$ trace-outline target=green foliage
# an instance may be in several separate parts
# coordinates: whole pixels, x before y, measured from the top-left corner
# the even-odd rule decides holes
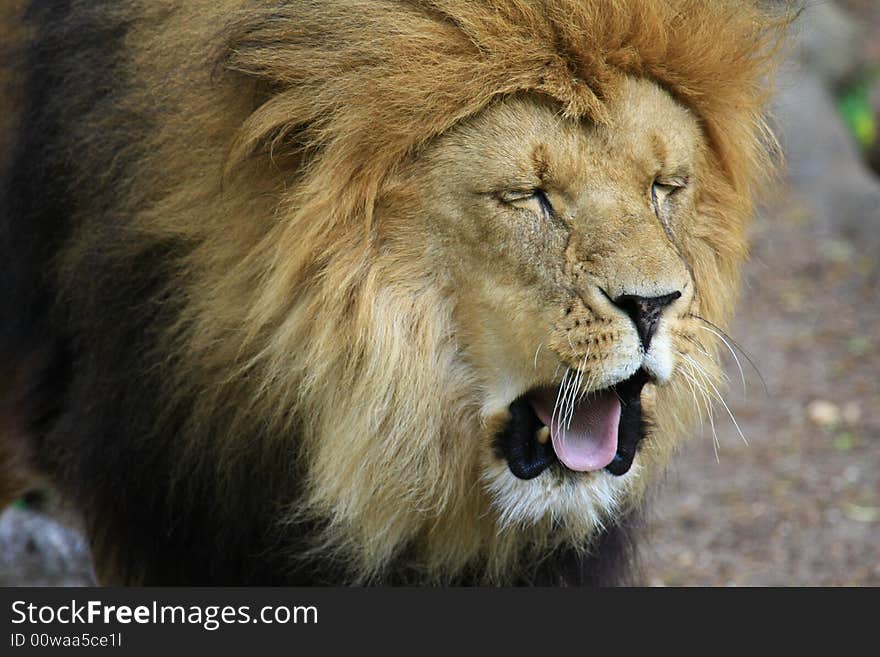
[[[866,149],[871,147],[877,141],[878,135],[877,117],[875,113],[871,96],[871,91],[874,86],[875,76],[862,79],[847,89],[838,99],[838,108],[846,124],[860,145]]]

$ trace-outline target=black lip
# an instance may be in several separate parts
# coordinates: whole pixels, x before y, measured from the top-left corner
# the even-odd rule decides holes
[[[499,457],[505,459],[511,471],[517,478],[526,480],[535,478],[548,468],[555,465],[564,469],[557,457],[550,441],[542,445],[536,438],[536,432],[544,425],[536,415],[526,393],[509,405],[510,419],[495,437],[495,450]],[[621,401],[621,414],[618,430],[618,449],[614,459],[604,470],[616,476],[621,476],[630,470],[639,446],[646,432],[641,403],[641,390],[651,377],[641,368],[630,378],[612,387]]]
[[[510,419],[495,439],[496,450],[501,458],[505,458],[511,471],[518,478],[528,480],[536,477],[559,460],[549,440],[546,444],[541,444],[536,438],[536,432],[543,424],[536,415],[525,394],[509,405]]]
[[[641,391],[650,378],[646,371],[640,369],[634,376],[614,387],[621,403],[621,414],[618,429],[618,449],[613,460],[605,469],[617,477],[629,471],[637,453],[637,449],[645,434],[645,425],[641,402]]]

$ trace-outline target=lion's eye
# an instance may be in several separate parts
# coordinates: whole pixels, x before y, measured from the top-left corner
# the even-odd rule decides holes
[[[667,180],[656,179],[653,183],[651,189],[651,196],[655,209],[658,213],[667,201],[687,185],[687,180],[683,179]]]
[[[522,190],[505,192],[500,195],[500,199],[505,203],[523,209],[529,210],[538,216],[548,218],[553,215],[553,207],[546,193],[540,189],[532,189],[528,190]]]

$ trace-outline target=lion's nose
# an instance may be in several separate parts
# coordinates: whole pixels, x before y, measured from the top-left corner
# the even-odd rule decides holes
[[[645,352],[649,350],[650,344],[664,309],[683,295],[679,291],[675,291],[661,296],[647,297],[627,294],[619,296],[613,299],[614,304],[623,310],[632,320],[636,328]]]

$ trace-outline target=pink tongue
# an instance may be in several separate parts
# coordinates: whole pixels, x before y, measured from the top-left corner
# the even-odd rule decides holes
[[[612,462],[617,451],[618,429],[621,411],[620,401],[613,391],[607,390],[594,395],[588,395],[576,405],[571,420],[570,426],[566,426],[562,418],[556,417],[551,426],[551,420],[558,390],[548,388],[532,395],[530,400],[537,416],[545,425],[550,426],[553,446],[557,456],[564,465],[573,471],[588,471],[601,470]]]

